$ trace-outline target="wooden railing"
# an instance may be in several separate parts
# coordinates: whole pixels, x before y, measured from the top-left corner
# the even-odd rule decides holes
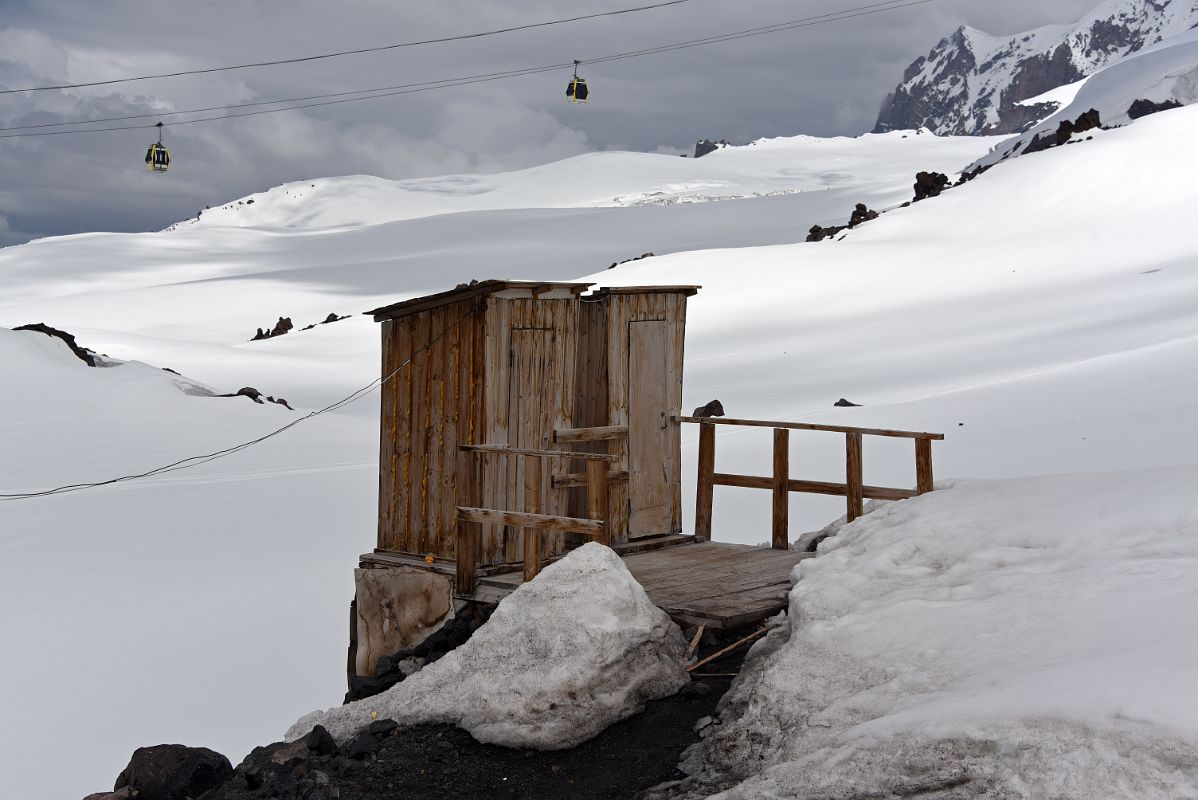
[[[542,533],[581,533],[605,545],[610,545],[607,519],[608,481],[627,479],[627,471],[608,471],[608,464],[619,464],[620,457],[610,454],[516,448],[505,445],[460,445],[462,451],[521,458],[524,466],[524,508],[522,512],[472,507],[456,507],[456,587],[459,594],[472,594],[475,589],[478,560],[478,536],[476,526],[482,524],[503,524],[523,529],[523,580],[530,581],[539,573],[543,560]],[[583,473],[550,476],[553,488],[586,487],[586,518],[542,514],[543,461],[552,459],[581,460],[586,464]],[[627,427],[612,426],[603,428],[586,428],[555,431],[555,442],[590,442],[608,440],[627,436]]]
[[[902,500],[933,491],[933,475],[931,442],[944,439],[943,434],[786,422],[717,418],[675,417],[678,422],[698,424],[700,428],[696,500],[695,539],[710,541],[714,485],[771,490],[773,494],[771,540],[773,549],[789,549],[788,499],[790,493],[808,493],[846,497],[847,517],[850,522],[862,515],[864,499]],[[789,473],[789,434],[791,430],[843,433],[846,438],[846,479],[844,483],[834,483],[791,479]],[[715,425],[773,428],[773,473],[771,477],[748,476],[715,472]],[[914,439],[915,443],[916,489],[912,490],[863,485],[862,442],[864,436],[873,436]]]

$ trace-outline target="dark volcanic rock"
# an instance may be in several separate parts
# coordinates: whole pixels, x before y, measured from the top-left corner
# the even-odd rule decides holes
[[[90,367],[97,367],[96,362],[92,354],[77,344],[74,336],[66,332],[41,323],[37,323],[19,326],[11,330],[18,331],[35,331],[62,340],[76,356]]]
[[[376,753],[380,748],[379,740],[373,735],[368,732],[364,732],[359,734],[351,740],[344,746],[343,751],[344,755],[348,758],[359,760],[366,758],[369,755]]]
[[[165,744],[151,747],[140,748],[135,751],[128,765],[117,778],[114,789],[118,791],[126,788],[139,800],[190,800],[226,782],[232,777],[233,769],[227,758],[207,748],[193,748],[177,744]]]
[[[915,196],[913,200],[917,202],[926,198],[939,196],[942,191],[949,186],[949,178],[941,172],[917,172],[914,188]]]
[[[695,409],[692,416],[698,418],[725,417],[725,412],[721,402],[717,399],[712,401],[701,407]]]
[[[857,404],[850,401],[844,398],[840,398],[835,404],[834,402],[834,407],[861,407],[861,404]]]
[[[877,211],[869,210],[865,204],[857,203],[848,223],[848,228],[852,229],[865,222],[877,219],[879,215]]]
[[[1182,107],[1183,104],[1174,99],[1158,103],[1144,99],[1138,99],[1132,103],[1127,112],[1129,117],[1134,120],[1156,113]]]
[[[694,153],[694,158],[699,158],[713,152],[723,146],[728,146],[728,142],[722,139],[716,142],[706,139],[701,139],[696,142]]]

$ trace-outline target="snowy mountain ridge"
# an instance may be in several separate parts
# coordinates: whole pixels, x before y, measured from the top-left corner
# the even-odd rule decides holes
[[[925,126],[940,135],[1006,134],[1020,132],[1056,109],[1049,103],[1023,103],[1062,85],[1074,83],[1116,60],[1198,26],[1198,0],[1108,0],[1075,24],[1046,26],[1012,36],[994,36],[964,25],[939,42],[927,56],[919,58],[908,67],[899,86],[885,98],[874,132]]]

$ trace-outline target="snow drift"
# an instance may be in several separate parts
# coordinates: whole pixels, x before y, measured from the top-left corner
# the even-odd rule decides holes
[[[879,508],[820,545],[820,557],[800,563],[790,605],[788,639],[763,647],[725,702],[730,721],[706,743],[711,764],[729,775],[754,777],[721,796],[726,798],[904,796],[924,791],[937,797],[1198,798],[1198,696],[1192,685],[1198,666],[1198,586],[1192,578],[1198,568],[1198,467],[950,484],[932,495]]]
[[[592,542],[570,553],[504,599],[490,618],[468,642],[379,696],[304,716],[286,734],[289,741],[305,735],[317,724],[325,726],[339,742],[350,738],[377,717],[394,719],[402,725],[441,722],[457,724],[482,742],[546,750],[571,748],[642,709],[644,702],[673,694],[689,681],[683,665],[685,646],[680,630],[650,600],[614,552]]]

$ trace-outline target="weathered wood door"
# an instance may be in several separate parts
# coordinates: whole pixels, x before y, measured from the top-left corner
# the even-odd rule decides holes
[[[515,328],[510,331],[510,360],[508,408],[508,444],[514,448],[545,449],[549,447],[556,411],[552,402],[562,394],[557,382],[561,380],[555,357],[554,330],[541,328]],[[505,490],[507,510],[524,510],[524,477],[523,459],[510,456],[504,459],[507,463]],[[521,531],[513,528],[505,531],[505,561],[517,561],[523,557]],[[553,464],[547,464],[542,471],[541,511],[545,513],[560,513],[553,504],[548,488]],[[543,548],[546,553],[554,550],[555,536],[546,534]]]
[[[629,538],[639,538],[671,532],[674,490],[671,485],[670,470],[672,448],[676,448],[674,432],[676,428],[669,419],[671,412],[669,384],[670,363],[669,352],[670,330],[665,320],[629,322],[628,414],[629,418],[628,455],[629,483]]]

